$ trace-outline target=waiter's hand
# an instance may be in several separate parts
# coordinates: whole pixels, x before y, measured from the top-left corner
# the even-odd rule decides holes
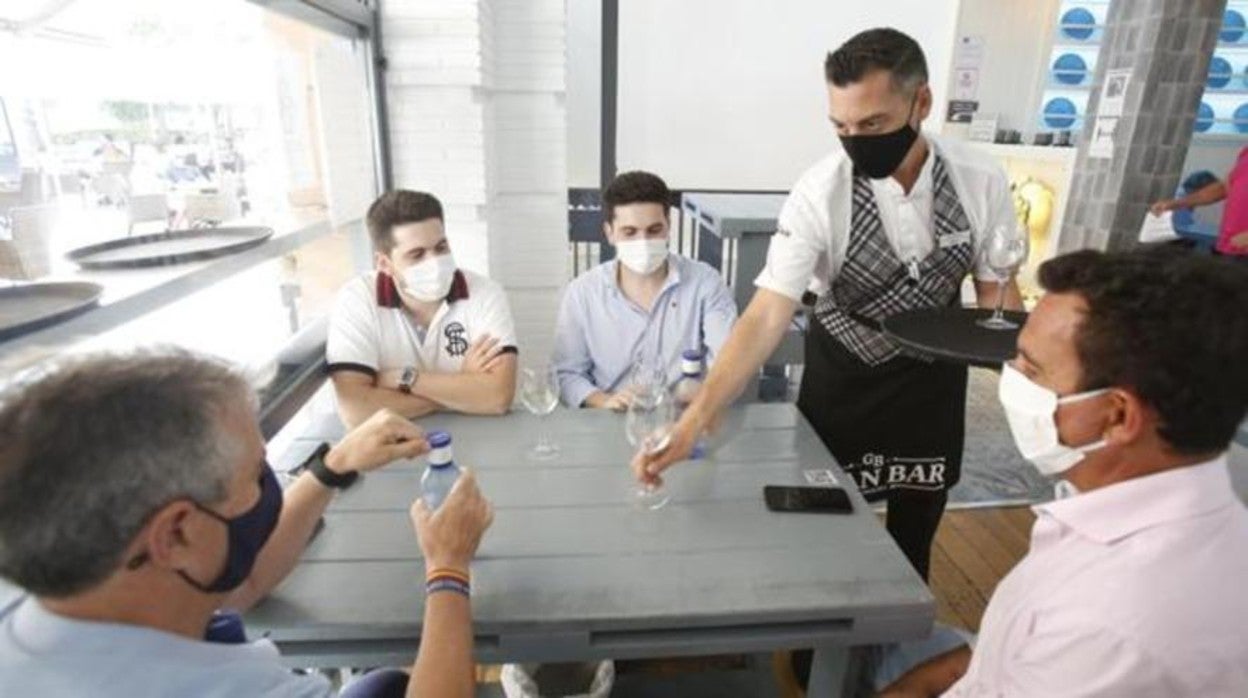
[[[698,439],[704,430],[706,421],[690,407],[683,415],[674,427],[667,447],[658,453],[648,454],[641,450],[633,457],[632,468],[639,481],[653,485],[661,485],[663,481],[660,475],[663,471],[678,462],[689,458]]]

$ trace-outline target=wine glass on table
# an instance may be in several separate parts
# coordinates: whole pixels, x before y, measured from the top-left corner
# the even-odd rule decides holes
[[[995,310],[990,317],[979,320],[977,324],[982,327],[994,330],[1015,330],[1020,326],[1004,316],[1003,305],[1007,287],[1010,281],[1028,257],[1029,247],[1028,235],[1015,226],[1000,225],[992,230],[981,252],[984,261],[997,279],[999,288]]]
[[[558,384],[555,369],[549,366],[522,369],[521,384],[521,401],[529,412],[538,417],[537,442],[529,452],[529,457],[538,460],[548,460],[558,456],[560,449],[550,438],[546,418],[558,405]]]
[[[664,367],[659,363],[642,359],[635,362],[629,374],[627,388],[630,394],[644,397],[667,388],[667,376]]]
[[[635,395],[626,412],[626,434],[630,444],[640,452],[651,455],[661,452],[669,445],[676,420],[675,401],[670,391],[665,388],[655,388]],[[659,483],[635,483],[631,492],[633,501],[643,508],[654,510],[665,506],[671,497]]]

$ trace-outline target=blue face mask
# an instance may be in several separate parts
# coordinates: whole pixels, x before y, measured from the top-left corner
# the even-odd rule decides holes
[[[217,578],[207,584],[198,582],[179,569],[178,574],[189,584],[206,593],[219,593],[232,591],[241,585],[251,573],[259,553],[273,532],[278,522],[283,502],[282,489],[272,469],[266,464],[259,479],[260,497],[252,508],[236,517],[228,519],[195,502],[197,508],[221,522],[227,527],[227,553],[225,566]]]

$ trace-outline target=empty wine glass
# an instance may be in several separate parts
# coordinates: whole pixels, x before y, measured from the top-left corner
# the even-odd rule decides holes
[[[558,383],[555,368],[547,366],[522,369],[521,388],[521,401],[530,412],[538,417],[537,442],[529,452],[531,458],[539,460],[547,460],[558,456],[560,449],[549,437],[546,416],[553,412],[558,403]]]
[[[640,452],[649,455],[661,452],[669,445],[676,420],[675,402],[668,390],[653,390],[635,397],[628,407],[626,418],[626,434],[630,443]],[[668,503],[669,495],[660,484],[636,483],[632,491],[633,499],[638,505],[651,510],[658,509]]]
[[[661,365],[643,360],[639,360],[633,365],[629,378],[628,388],[631,394],[642,398],[653,397],[656,392],[667,388],[666,382],[667,376]]]
[[[997,278],[999,286],[997,302],[992,316],[978,321],[979,326],[994,330],[1008,330],[1017,329],[1020,325],[1005,318],[1003,311],[1003,302],[1010,279],[1027,259],[1029,248],[1029,237],[1015,226],[1002,225],[994,228],[985,243],[982,252],[983,260]]]

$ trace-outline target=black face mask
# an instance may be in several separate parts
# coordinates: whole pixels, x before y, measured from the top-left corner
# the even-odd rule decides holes
[[[270,467],[266,463],[260,478],[260,497],[253,507],[239,516],[228,519],[213,511],[196,503],[197,508],[224,524],[227,530],[227,553],[225,566],[216,579],[205,585],[179,570],[178,574],[190,585],[206,593],[218,593],[232,591],[243,583],[250,574],[260,551],[276,527],[283,504],[283,496],[281,486]]]
[[[883,179],[893,174],[904,159],[918,137],[918,132],[909,124],[917,98],[917,94],[911,105],[904,125],[895,131],[883,134],[838,136],[853,165],[855,175],[865,175],[874,179]]]

